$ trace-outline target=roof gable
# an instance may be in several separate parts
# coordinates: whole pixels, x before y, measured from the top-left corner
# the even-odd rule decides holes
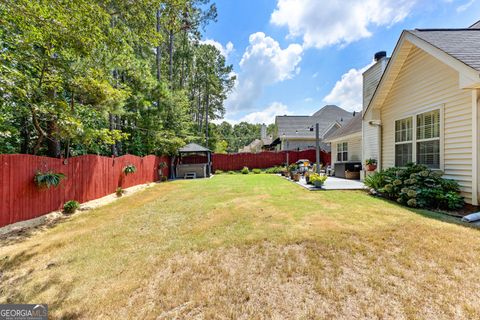
[[[459,72],[459,82],[461,88],[473,88],[480,87],[480,71],[462,61],[457,57],[452,56],[454,49],[462,46],[454,46],[450,49],[447,49],[451,47],[447,45],[443,48],[446,50],[452,50],[450,54],[443,50],[431,44],[421,32],[430,32],[434,30],[438,31],[440,29],[428,29],[429,31],[414,30],[418,32],[404,30],[398,41],[391,58],[383,74],[372,98],[363,115],[365,117],[369,110],[376,106],[381,105],[385,99],[409,54],[411,49],[415,46],[436,58]],[[480,44],[468,42],[470,46],[476,46]],[[480,28],[477,33],[480,37]],[[446,39],[452,39],[449,35]],[[444,28],[441,32],[445,32]],[[478,58],[480,61],[480,54]],[[473,37],[476,38],[477,34]]]
[[[342,127],[330,134],[325,137],[325,140],[329,141],[334,140],[352,135],[361,133],[362,129],[362,117],[361,113],[359,114],[358,114],[346,124]]]
[[[206,148],[195,143],[191,143],[179,149],[179,152],[187,153],[188,152],[210,152],[210,150]]]

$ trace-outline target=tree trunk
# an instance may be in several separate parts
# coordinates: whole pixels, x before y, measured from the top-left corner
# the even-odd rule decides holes
[[[58,158],[62,157],[61,156],[61,146],[60,142],[57,138],[57,132],[58,128],[57,127],[56,120],[49,120],[47,123],[47,133],[48,137],[47,142],[47,152],[48,156]]]
[[[109,113],[109,127],[110,131],[113,131],[115,128],[115,116],[111,113]],[[118,156],[117,148],[115,143],[114,142],[111,146],[111,154],[116,157],[117,156]]]
[[[29,154],[30,134],[28,126],[28,121],[27,117],[22,117],[22,121],[21,138],[21,147],[20,152],[23,154]]]
[[[173,48],[174,38],[174,34],[173,30],[170,30],[169,35],[169,79],[171,88],[173,88]]]
[[[156,48],[156,64],[157,80],[160,84],[161,80],[161,48],[160,43]],[[159,9],[157,9],[156,18],[156,30],[159,35],[161,32],[161,10]]]
[[[208,86],[207,87],[206,101],[205,110],[205,136],[206,148],[209,148],[209,126],[208,122],[209,116],[209,95],[210,95],[208,91],[209,91]]]
[[[117,154],[120,155],[124,154],[123,153],[123,145],[121,141],[116,141],[115,145],[116,145]],[[117,115],[116,118],[116,129],[118,130],[122,130],[122,121],[121,116]]]

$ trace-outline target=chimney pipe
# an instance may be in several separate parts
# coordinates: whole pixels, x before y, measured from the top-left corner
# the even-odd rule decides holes
[[[383,58],[387,56],[387,55],[386,51],[380,51],[376,53],[375,52],[374,58],[375,62],[377,62],[381,60]]]

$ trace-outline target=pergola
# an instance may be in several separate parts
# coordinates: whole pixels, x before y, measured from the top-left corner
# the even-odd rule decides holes
[[[176,166],[176,178],[203,178],[211,176],[211,150],[208,149],[200,145],[193,143],[191,143],[183,147],[178,150],[178,162]]]

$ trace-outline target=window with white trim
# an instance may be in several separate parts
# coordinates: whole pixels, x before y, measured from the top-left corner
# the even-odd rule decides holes
[[[348,161],[348,143],[346,142],[341,143],[337,144],[337,161],[340,162],[344,162]]]
[[[403,167],[408,163],[412,162],[413,146],[413,117],[407,118],[395,121],[395,166],[399,167]]]
[[[435,169],[440,169],[440,110],[435,110],[417,115],[416,120],[416,163],[425,165],[430,168]]]

